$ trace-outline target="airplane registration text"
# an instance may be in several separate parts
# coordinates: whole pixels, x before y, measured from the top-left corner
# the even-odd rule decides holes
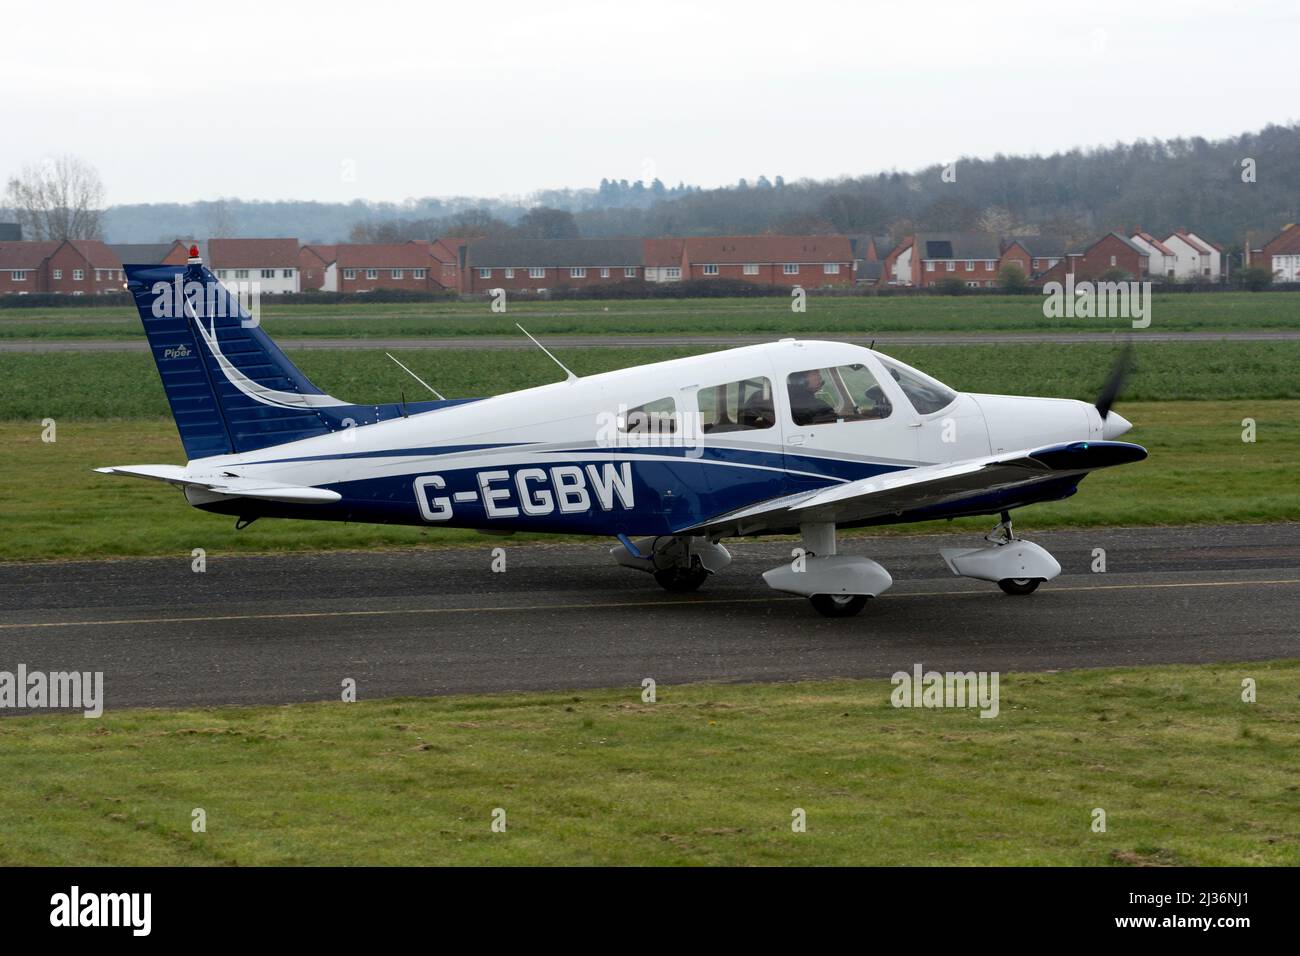
[[[562,465],[547,468],[523,467],[512,472],[505,469],[479,471],[475,474],[476,489],[444,494],[436,494],[447,489],[447,483],[441,475],[418,476],[412,484],[424,520],[432,522],[448,521],[454,516],[454,503],[480,503],[487,518],[510,518],[551,515],[557,511],[565,514],[591,511],[594,507],[608,512],[618,507],[629,511],[635,506],[630,462],[615,463]]]

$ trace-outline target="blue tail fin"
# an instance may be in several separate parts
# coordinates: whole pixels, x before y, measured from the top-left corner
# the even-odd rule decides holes
[[[133,294],[186,454],[191,460],[216,455],[245,452],[458,403],[430,402],[356,406],[326,395],[303,375],[196,257],[187,265],[124,265],[129,291]]]

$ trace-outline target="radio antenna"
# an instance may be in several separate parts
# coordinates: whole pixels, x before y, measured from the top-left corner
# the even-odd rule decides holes
[[[566,373],[568,382],[575,381],[578,377],[562,363],[520,324],[516,323],[517,327],[562,370]]]
[[[410,369],[389,353],[384,353],[394,362],[428,390],[438,398],[441,402],[446,400],[444,396],[418,376]]]

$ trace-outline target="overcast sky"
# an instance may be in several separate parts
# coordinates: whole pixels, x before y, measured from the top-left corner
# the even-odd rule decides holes
[[[0,178],[52,154],[76,153],[100,169],[111,204],[235,197],[250,199],[392,200],[431,195],[521,195],[540,188],[595,186],[603,176],[714,186],[764,174],[793,180],[913,168],[966,155],[1036,153],[1143,138],[1201,135],[1212,139],[1300,118],[1300,86],[1295,73],[1300,8],[1291,0],[1254,3],[1190,0],[1166,4],[1095,0],[1071,6],[1014,0],[950,2],[682,2],[357,2],[74,3],[9,5],[0,68]]]

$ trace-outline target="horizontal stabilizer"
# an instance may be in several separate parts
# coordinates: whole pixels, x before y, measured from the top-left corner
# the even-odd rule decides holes
[[[299,503],[331,503],[341,500],[341,495],[334,491],[322,488],[295,486],[228,474],[191,476],[184,467],[172,465],[137,465],[97,468],[98,473],[130,476],[167,482],[185,488],[190,488],[228,497],[241,497],[272,501]]]

